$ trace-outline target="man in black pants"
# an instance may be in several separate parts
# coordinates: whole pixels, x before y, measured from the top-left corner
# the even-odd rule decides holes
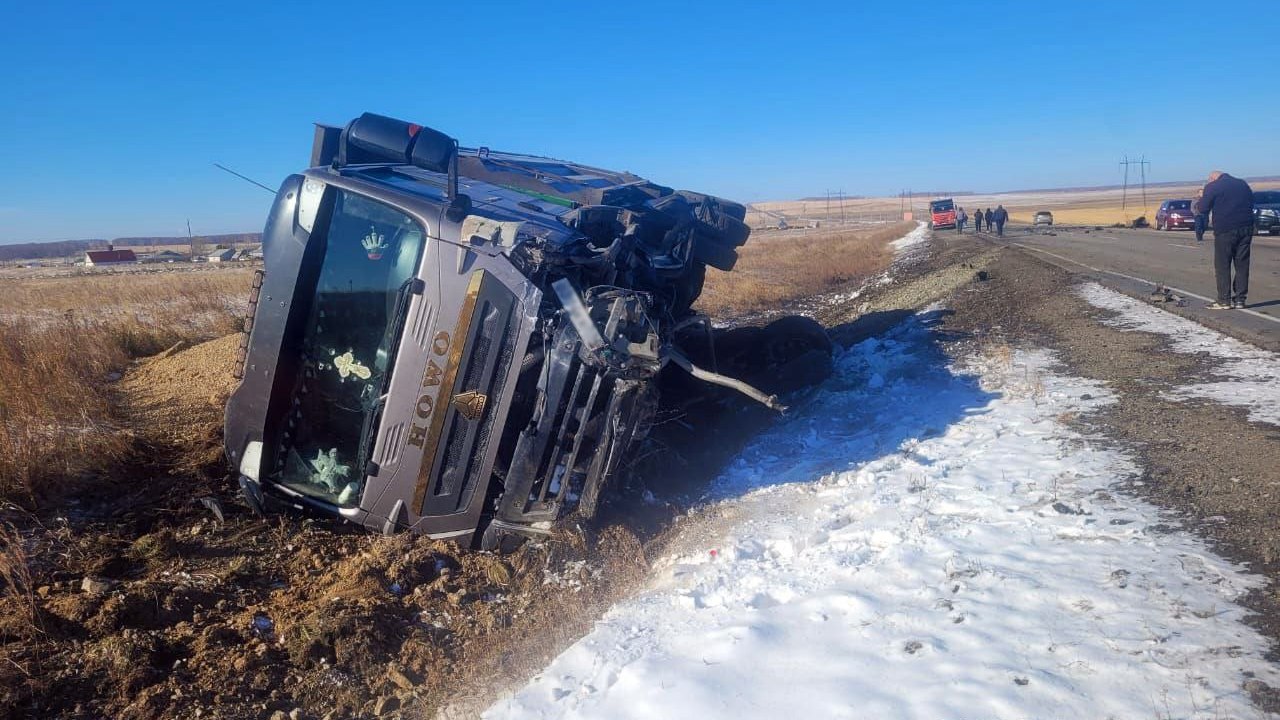
[[[1211,213],[1211,222],[1214,238],[1214,255],[1217,291],[1217,301],[1208,305],[1208,309],[1219,310],[1245,307],[1248,288],[1251,243],[1254,225],[1252,189],[1245,181],[1216,170],[1209,174],[1208,182],[1204,187],[1198,208],[1201,213]],[[1231,274],[1233,264],[1235,272],[1234,283]]]
[[[1003,236],[1003,228],[1008,218],[1008,212],[999,204],[994,214],[994,220],[998,236]]]

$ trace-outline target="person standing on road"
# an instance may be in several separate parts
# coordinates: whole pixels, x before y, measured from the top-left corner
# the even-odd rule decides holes
[[[990,208],[985,209],[985,223],[987,228],[987,232],[990,233],[993,227],[994,221],[994,214]]]
[[[994,214],[994,219],[998,236],[1003,236],[1003,228],[1008,218],[1008,212],[999,204]]]
[[[1211,213],[1211,225],[1214,237],[1214,263],[1216,279],[1217,301],[1208,305],[1208,309],[1218,310],[1246,307],[1249,277],[1251,243],[1254,226],[1253,203],[1253,192],[1245,181],[1216,170],[1210,174],[1201,194],[1198,209],[1201,213]],[[1233,264],[1235,272],[1234,282],[1232,278]]]
[[[956,227],[957,233],[963,233],[963,229],[968,217],[962,206],[957,209],[956,220]]]
[[[1191,205],[1194,218],[1194,230],[1197,243],[1202,243],[1204,233],[1208,223],[1208,214],[1202,210],[1200,206],[1203,193],[1203,190],[1199,190]]]
[[[983,223],[983,211],[980,209],[976,209],[973,217],[974,221],[975,233],[979,233],[982,231]]]

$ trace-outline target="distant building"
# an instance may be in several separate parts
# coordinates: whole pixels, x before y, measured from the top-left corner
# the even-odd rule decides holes
[[[140,257],[138,262],[147,263],[159,263],[182,262],[188,260],[187,256],[181,253],[169,250],[164,250]]]
[[[235,250],[229,248],[215,251],[207,256],[208,262],[216,263],[233,261],[235,254]]]
[[[137,263],[138,259],[132,250],[116,250],[112,245],[108,245],[106,250],[86,251],[85,256],[85,265],[95,267]]]

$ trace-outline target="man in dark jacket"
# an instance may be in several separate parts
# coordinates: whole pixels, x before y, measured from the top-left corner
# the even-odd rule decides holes
[[[985,211],[985,223],[988,229],[987,231],[990,232],[993,226],[994,220],[994,215],[993,211],[989,207]]]
[[[1201,213],[1211,213],[1211,222],[1214,238],[1214,260],[1217,290],[1217,301],[1208,305],[1209,309],[1245,308],[1248,289],[1251,243],[1254,226],[1253,194],[1249,185],[1244,181],[1219,171],[1213,171],[1203,189],[1198,208]],[[1234,282],[1232,278],[1233,264],[1235,272]]]
[[[979,233],[982,231],[984,215],[982,209],[975,209],[973,217],[975,233]]]
[[[1003,228],[1008,219],[1008,212],[999,204],[993,215],[998,237],[1003,235]]]

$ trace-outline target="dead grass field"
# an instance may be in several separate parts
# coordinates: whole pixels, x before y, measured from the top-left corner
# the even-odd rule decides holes
[[[131,442],[111,395],[111,382],[133,359],[158,352],[181,341],[203,340],[235,331],[248,290],[252,270],[236,269],[212,273],[175,273],[159,275],[98,275],[75,278],[8,280],[0,283],[0,363],[8,370],[0,388],[0,501],[36,508],[44,498],[56,497],[80,476],[127,452]]]
[[[696,307],[715,318],[731,317],[766,308],[775,308],[788,300],[812,296],[859,279],[872,277],[887,268],[894,256],[888,242],[904,236],[917,225],[913,222],[897,222],[874,226],[852,226],[820,231],[757,231],[742,249],[738,263],[730,274],[709,269],[703,293]]]

